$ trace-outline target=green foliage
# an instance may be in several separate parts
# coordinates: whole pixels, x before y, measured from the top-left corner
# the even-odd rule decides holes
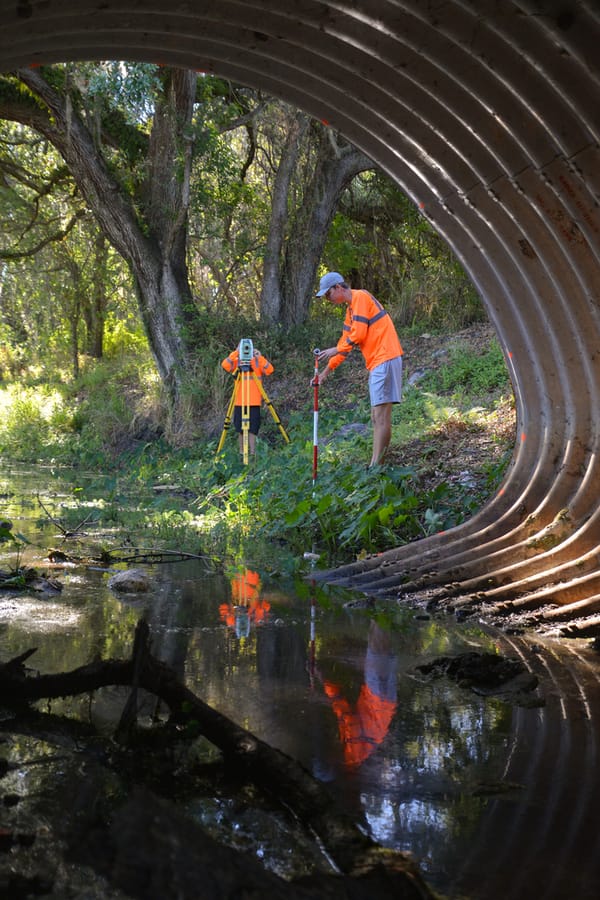
[[[48,381],[69,371],[74,379],[83,356],[98,355],[98,328],[110,353],[121,321],[128,336],[136,333],[137,301],[129,273],[113,251],[99,259],[91,251],[99,232],[60,155],[38,134],[20,123],[0,122],[1,163],[6,176],[0,190],[4,227],[0,250],[8,262],[2,277],[3,313],[13,357],[20,347],[25,369]],[[275,100],[262,98],[252,90],[209,75],[197,79],[196,98],[189,136],[193,151],[188,234],[187,274],[194,298],[191,320],[199,309],[218,319],[238,315],[237,327],[228,336],[219,323],[220,345],[207,361],[203,355],[211,341],[212,324],[202,313],[191,337],[201,349],[198,367],[191,367],[183,391],[185,408],[196,414],[216,395],[221,399],[222,386],[203,375],[237,340],[241,331],[255,331],[264,267],[265,241],[269,230],[274,177],[296,112]],[[460,265],[420,211],[382,173],[372,169],[357,176],[347,190],[335,216],[321,265],[334,266],[378,295],[401,326],[419,321],[429,327],[456,326],[481,315],[481,304]],[[41,68],[41,74],[62,94],[90,132],[90,138],[128,201],[140,230],[148,235],[148,140],[168,70],[149,63],[105,62],[69,62]],[[307,176],[324,130],[315,122],[306,133],[288,196],[290,212],[304,211]],[[15,76],[5,76],[0,85],[12,98],[33,96]],[[323,322],[323,302],[313,302],[310,323]],[[335,315],[328,311],[327,323],[335,325]],[[321,342],[329,332],[319,329]],[[276,330],[268,337],[279,342]]]
[[[459,345],[451,349],[448,362],[437,371],[426,376],[421,383],[424,388],[447,393],[457,392],[468,393],[477,397],[485,395],[506,385],[508,380],[507,369],[503,354],[498,342],[494,340],[490,347],[481,354],[476,355]]]
[[[125,358],[132,356],[137,360],[145,357],[150,360],[147,340],[140,322],[133,316],[117,315],[115,311],[110,311],[106,318],[104,340],[104,358],[118,359],[122,365]]]
[[[417,473],[410,467],[391,467],[381,470],[367,470],[364,466],[365,448],[353,442],[329,451],[320,465],[316,485],[312,483],[312,448],[306,440],[302,452],[296,447],[275,447],[259,440],[257,457],[247,468],[241,464],[236,448],[229,443],[220,457],[215,460],[213,444],[199,458],[178,460],[171,455],[167,466],[164,459],[147,457],[137,472],[140,483],[174,483],[194,497],[176,508],[174,498],[155,498],[140,505],[135,516],[130,502],[126,515],[119,513],[115,518],[153,545],[198,551],[199,546],[224,555],[225,548],[251,542],[253,546],[275,542],[281,547],[287,547],[299,567],[305,551],[318,552],[325,561],[337,562],[402,544],[431,533],[453,527],[476,509],[479,499],[458,486],[444,483],[429,491],[420,491]],[[103,521],[108,521],[109,508],[103,510]]]
[[[1,580],[2,588],[11,587],[23,588],[26,583],[25,578],[21,571],[21,557],[26,545],[31,543],[21,532],[13,533],[12,528],[12,524],[8,521],[0,521],[0,544],[9,545],[15,552],[15,558],[14,562],[11,566],[9,577],[4,575]]]
[[[320,468],[317,481],[313,489],[310,473],[311,456],[307,451],[301,468],[290,459],[280,477],[254,476],[252,487],[244,487],[259,513],[260,531],[266,537],[284,539],[298,552],[310,545],[318,545],[330,558],[354,556],[403,544],[423,535],[448,528],[462,520],[467,510],[461,493],[444,484],[433,492],[420,492],[416,470],[406,467],[388,467],[382,471],[366,469],[358,460],[350,461],[329,458]],[[274,521],[265,521],[266,512]],[[286,492],[283,488],[284,480],[289,485]]]
[[[401,191],[380,172],[372,170],[357,176],[342,198],[330,230],[322,259],[328,261],[326,268],[334,268],[344,274],[353,287],[361,287],[371,291],[381,300],[399,325],[405,327],[417,324],[430,330],[453,331],[485,318],[481,301],[458,260],[432,227],[428,220]]]
[[[158,85],[158,67],[154,64],[135,62],[105,61],[98,63],[87,63],[67,64],[74,80],[81,93],[82,98],[89,98],[101,104],[105,104],[109,97],[112,105],[120,110],[126,121],[131,124],[138,124],[151,118]]]
[[[275,367],[277,384],[283,385],[296,380],[299,371],[312,372],[313,349],[318,345],[329,346],[336,342],[339,335],[340,324],[335,316],[328,319],[315,317],[303,325],[286,328],[280,325],[266,325],[249,316],[200,309],[195,317],[193,329],[187,332],[190,343],[198,349],[186,373],[181,400],[180,415],[192,419],[202,418],[213,423],[222,422],[233,387],[233,380],[221,367],[222,360],[246,337],[251,339],[255,347],[265,354]],[[270,396],[271,390],[267,379],[266,386]]]
[[[316,483],[312,483],[311,416],[299,413],[290,418],[289,429],[294,441],[286,446],[277,433],[268,440],[259,436],[256,458],[246,468],[239,459],[236,436],[226,442],[222,454],[215,460],[216,441],[195,452],[194,456],[178,461],[171,456],[168,468],[148,460],[139,475],[142,480],[157,478],[180,485],[196,497],[192,518],[177,525],[178,540],[184,542],[184,533],[208,536],[215,547],[226,534],[229,541],[274,541],[289,548],[296,559],[301,559],[305,550],[314,549],[330,562],[380,551],[456,525],[474,512],[502,476],[502,466],[490,473],[481,493],[457,483],[440,482],[432,489],[422,489],[418,472],[410,467],[395,466],[372,470],[365,468],[371,435],[345,437],[336,433],[344,420],[344,412],[331,409],[327,414],[327,431],[323,436]],[[368,418],[368,406],[357,403],[354,418]],[[155,532],[166,538],[173,524],[165,520]]]
[[[135,308],[124,312],[124,307],[135,302],[123,261],[108,244],[73,187],[72,179],[59,154],[30,129],[7,122],[0,122],[0,166],[11,173],[0,190],[0,210],[3,214],[3,227],[0,239],[0,255],[3,259],[1,281],[3,323],[2,328],[3,355],[11,374],[19,374],[31,381],[46,381],[69,374],[76,377],[78,366],[85,356],[100,356],[103,338],[111,335],[105,319],[110,316],[113,323],[134,313]]]
[[[19,459],[34,460],[38,459],[43,455],[44,449],[51,441],[52,435],[51,420],[54,410],[60,402],[58,395],[48,390],[38,391],[26,388],[20,389],[16,386],[0,391],[0,453]]]
[[[115,355],[84,369],[75,383],[31,386],[9,385],[0,391],[0,453],[24,461],[52,461],[85,465],[108,464],[115,453],[157,437],[160,430],[159,419],[161,411],[157,390],[158,385],[155,373],[149,366],[147,350],[144,346],[140,354]]]

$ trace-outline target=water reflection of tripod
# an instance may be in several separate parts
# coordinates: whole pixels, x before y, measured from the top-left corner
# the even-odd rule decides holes
[[[240,353],[240,360],[232,394],[228,407],[222,432],[216,452],[218,456],[223,446],[227,432],[231,424],[238,388],[241,381],[241,425],[243,460],[244,464],[248,464],[250,420],[250,392],[251,378],[255,382],[266,405],[287,444],[290,440],[279,417],[276,412],[272,403],[267,394],[262,381],[252,369],[251,361],[242,360],[242,353]],[[253,347],[249,340],[250,348]],[[252,356],[251,350],[250,360]]]

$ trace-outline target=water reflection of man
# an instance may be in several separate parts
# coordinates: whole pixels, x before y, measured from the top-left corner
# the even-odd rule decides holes
[[[369,757],[386,736],[397,705],[397,665],[396,656],[391,650],[390,634],[383,629],[373,620],[369,629],[368,642],[364,670],[364,681],[354,708],[343,696],[340,687],[335,683],[325,680],[322,685],[338,721],[339,734],[343,747],[345,765],[352,767],[359,766]]]
[[[221,604],[219,608],[220,618],[229,627],[233,628],[239,638],[248,636],[251,624],[257,625],[265,622],[271,607],[269,601],[260,597],[261,582],[259,573],[247,568],[237,573],[231,578],[231,602]]]

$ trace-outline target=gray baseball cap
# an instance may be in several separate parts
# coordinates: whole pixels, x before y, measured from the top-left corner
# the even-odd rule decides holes
[[[318,297],[322,296],[330,289],[336,285],[344,283],[344,278],[340,273],[334,272],[327,272],[320,280],[320,285],[319,290],[316,295]]]

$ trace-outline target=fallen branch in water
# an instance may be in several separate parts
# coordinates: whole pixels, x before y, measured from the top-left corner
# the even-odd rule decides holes
[[[47,554],[51,562],[60,564],[66,562],[88,565],[92,563],[100,563],[104,565],[109,565],[117,563],[145,562],[151,564],[179,562],[189,560],[200,560],[207,563],[207,570],[214,566],[214,557],[175,550],[147,548],[134,548],[128,546],[109,549],[103,549],[97,556],[75,556],[58,549],[51,549]]]
[[[181,551],[164,549],[160,550],[148,548],[131,548],[119,547],[104,551],[102,555],[102,561],[125,563],[134,562],[146,562],[151,563],[172,562],[190,560],[200,560],[209,563],[214,563],[213,557]],[[128,550],[128,555],[118,555],[121,551]]]
[[[93,519],[94,511],[90,512],[87,517],[83,520],[71,530],[65,528],[49,511],[41,500],[39,493],[37,493],[36,498],[43,511],[51,522],[59,529],[62,534],[64,539],[75,537],[81,533],[81,529]]]
[[[152,693],[169,707],[172,721],[195,722],[201,734],[222,751],[225,762],[232,765],[237,777],[252,783],[293,813],[302,824],[317,837],[340,872],[360,881],[362,888],[354,881],[353,897],[372,897],[374,885],[370,880],[375,877],[377,898],[393,897],[400,900],[432,900],[433,896],[412,860],[404,854],[383,848],[360,830],[351,818],[337,811],[331,793],[295,760],[264,742],[205,703],[181,683],[173,670],[151,654],[148,624],[141,620],[136,628],[133,659],[96,661],[69,672],[50,675],[30,675],[23,664],[33,650],[0,666],[0,692],[5,706],[17,708],[35,701],[88,693],[110,685],[129,686],[133,689],[118,729],[121,740],[130,732],[132,725],[132,705],[138,688]],[[332,892],[317,896],[351,896]]]

